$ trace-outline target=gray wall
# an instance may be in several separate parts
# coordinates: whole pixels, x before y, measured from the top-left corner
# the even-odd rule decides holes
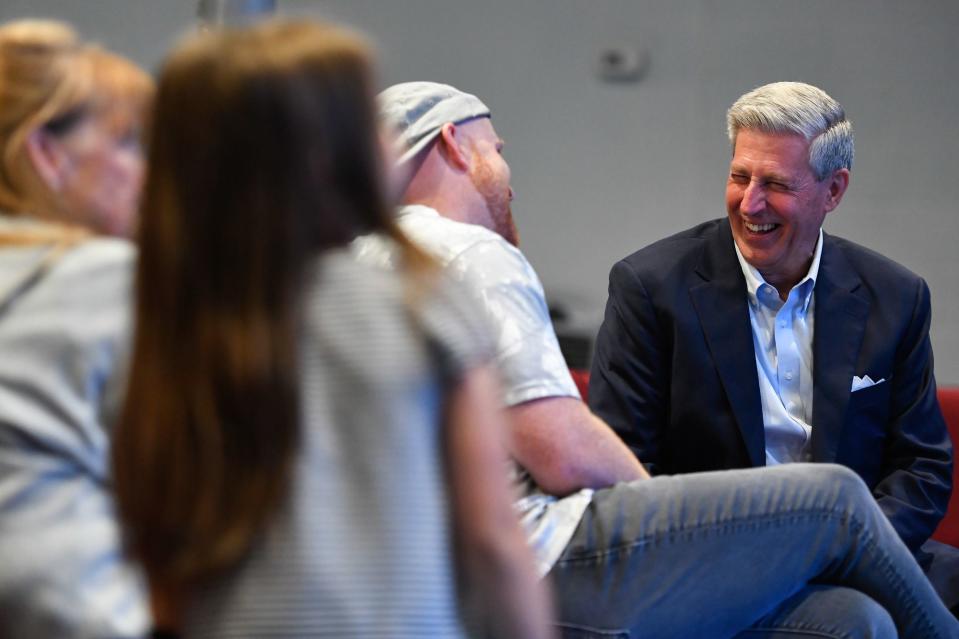
[[[280,0],[284,11],[320,15],[352,23],[368,33],[379,46],[383,84],[422,78],[450,82],[480,95],[493,109],[495,126],[506,141],[517,197],[514,206],[526,253],[540,274],[550,298],[572,310],[572,327],[594,332],[602,316],[609,266],[617,259],[654,240],[724,213],[723,192],[729,152],[724,132],[724,111],[738,95],[765,82],[792,78],[819,85],[843,103],[856,129],[857,159],[850,188],[841,207],[827,218],[826,230],[868,245],[926,277],[933,294],[933,338],[939,383],[959,384],[959,214],[959,178],[952,152],[959,147],[959,128],[953,120],[959,104],[959,4],[952,0],[804,0],[472,0]],[[195,7],[193,0],[3,0],[0,19],[35,13],[69,18],[85,33],[152,66],[177,33],[191,24]],[[606,84],[597,77],[596,60],[603,49],[624,44],[649,53],[649,68],[640,83]]]

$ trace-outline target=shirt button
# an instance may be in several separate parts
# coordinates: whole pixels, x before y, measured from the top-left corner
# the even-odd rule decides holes
[[[791,380],[793,378],[793,374],[791,372],[787,372],[785,375],[785,377],[787,380]]]

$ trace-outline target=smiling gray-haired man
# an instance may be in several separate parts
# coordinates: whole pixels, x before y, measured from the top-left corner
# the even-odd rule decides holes
[[[726,218],[710,221],[641,249],[612,267],[605,319],[598,336],[590,386],[590,407],[610,424],[655,475],[812,461],[844,464],[861,476],[906,545],[928,566],[931,558],[921,550],[945,513],[951,490],[952,447],[937,402],[929,333],[930,293],[922,278],[868,249],[821,231],[824,218],[839,205],[848,186],[854,153],[852,127],[840,104],[818,88],[803,83],[781,82],[762,86],[740,97],[727,112],[727,127],[732,150],[726,189]],[[948,605],[955,605],[958,585],[935,580]],[[933,570],[953,552],[930,541],[938,555]],[[959,581],[959,566],[944,578]]]

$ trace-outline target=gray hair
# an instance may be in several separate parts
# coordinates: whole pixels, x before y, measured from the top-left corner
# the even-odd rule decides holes
[[[731,145],[735,148],[736,136],[741,129],[756,130],[766,133],[797,134],[809,141],[809,165],[819,181],[841,168],[851,169],[854,155],[854,147],[852,126],[840,104],[822,90],[809,84],[794,82],[776,82],[759,87],[741,96],[727,111],[727,131]]]

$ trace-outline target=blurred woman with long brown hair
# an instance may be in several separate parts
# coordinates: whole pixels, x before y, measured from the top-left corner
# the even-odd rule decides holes
[[[135,342],[128,394],[112,450],[119,503],[132,553],[146,568],[161,619],[194,636],[333,636],[464,637],[464,609],[501,636],[532,637],[546,634],[546,605],[511,508],[494,391],[485,363],[488,352],[484,330],[425,257],[398,233],[384,198],[380,145],[375,124],[369,54],[361,39],[339,28],[311,22],[280,21],[193,37],[172,54],[162,70],[153,122],[139,241]],[[345,245],[367,231],[385,233],[400,244],[404,265],[396,275],[356,263]]]
[[[4,637],[138,637],[148,630],[146,593],[139,573],[123,560],[110,489],[108,444],[111,427],[118,412],[129,327],[127,301],[134,254],[129,242],[97,238],[95,234],[122,234],[134,212],[140,179],[138,124],[152,91],[152,80],[128,60],[81,41],[69,26],[54,21],[24,20],[0,25],[0,634]]]

